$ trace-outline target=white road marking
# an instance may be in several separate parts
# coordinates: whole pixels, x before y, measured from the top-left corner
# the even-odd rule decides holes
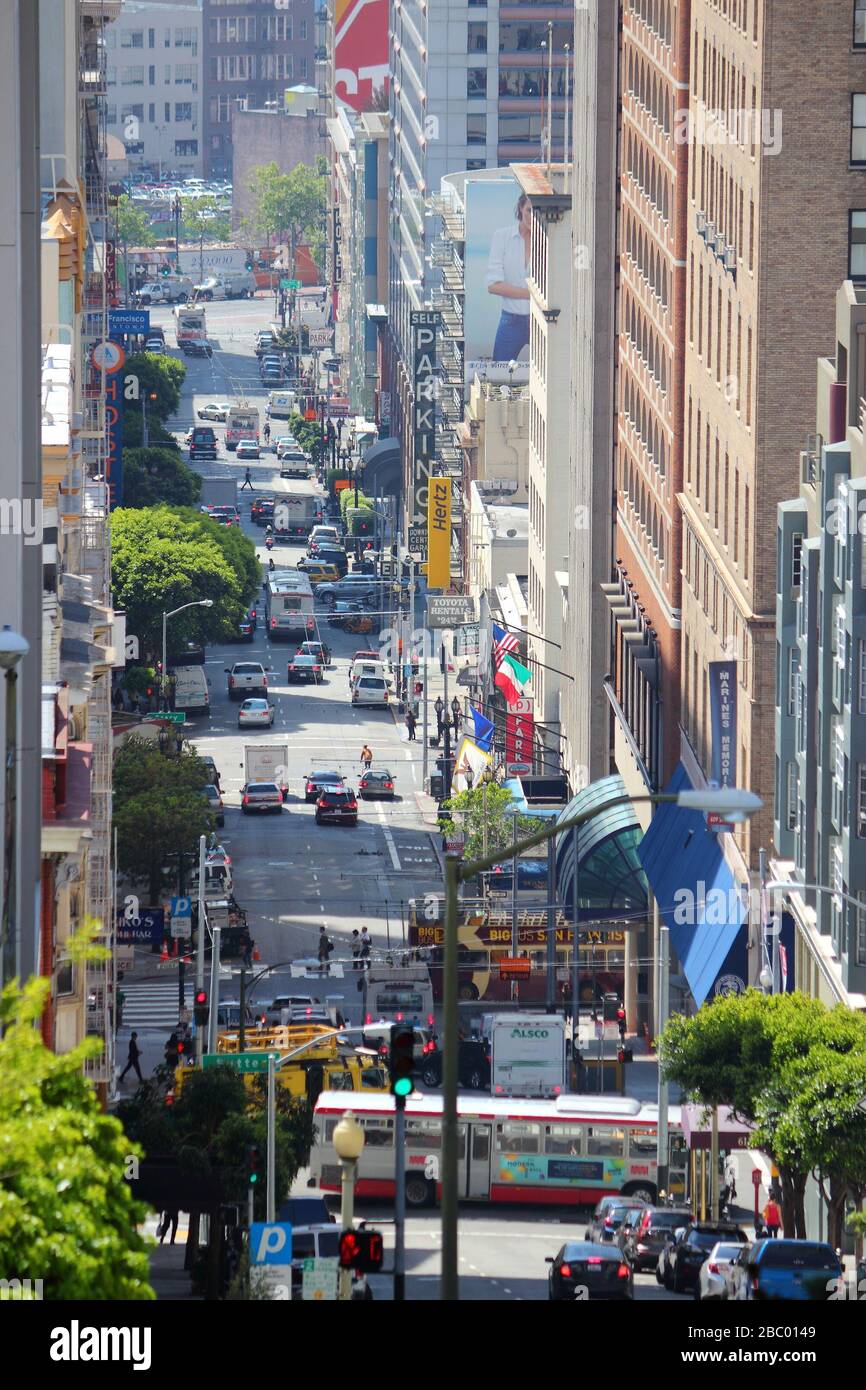
[[[390,828],[388,827],[387,820],[382,804],[379,801],[376,805],[378,817],[381,822],[386,843],[393,866],[396,871],[400,872],[402,867],[396,848]]]

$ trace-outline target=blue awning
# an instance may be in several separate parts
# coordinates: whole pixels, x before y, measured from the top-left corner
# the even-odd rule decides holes
[[[699,1007],[706,1001],[744,922],[746,910],[735,879],[724,859],[717,835],[708,830],[704,814],[671,804],[656,807],[650,827],[642,838],[638,853],[692,993]],[[665,792],[675,792],[693,787],[683,765],[679,763]]]

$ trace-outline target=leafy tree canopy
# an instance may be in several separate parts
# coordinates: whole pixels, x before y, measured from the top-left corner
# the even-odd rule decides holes
[[[118,859],[121,869],[137,881],[147,881],[151,901],[156,902],[164,888],[178,881],[178,851],[189,851],[191,866],[200,835],[209,833],[215,825],[213,814],[201,793],[209,778],[204,765],[187,743],[178,755],[162,752],[158,744],[149,739],[130,737],[115,757],[113,778],[114,806],[113,822],[118,835]]]
[[[122,243],[140,248],[155,245],[156,237],[150,226],[148,215],[137,207],[129,195],[123,194],[118,199],[115,218],[116,222],[118,240]]]
[[[149,427],[156,419],[163,422],[178,411],[181,399],[181,391],[186,375],[186,366],[182,361],[166,354],[148,353],[138,353],[130,356],[127,360],[124,371],[125,379],[135,375],[138,381],[138,398],[126,399],[125,404],[125,414],[142,414],[141,396],[147,393],[147,411]]]
[[[201,479],[180,456],[179,451],[160,447],[125,449],[123,460],[124,506],[131,508],[150,507],[161,502],[175,506],[193,506],[198,500],[201,490]]]
[[[485,837],[488,854],[498,850],[507,851],[513,842],[515,829],[514,802],[509,790],[491,781],[458,793],[451,797],[443,806],[451,815],[446,827],[447,832],[462,830],[466,838],[464,851],[466,859],[478,858],[484,853]],[[516,819],[517,837],[525,836],[536,832],[540,826],[535,818],[518,815]]]

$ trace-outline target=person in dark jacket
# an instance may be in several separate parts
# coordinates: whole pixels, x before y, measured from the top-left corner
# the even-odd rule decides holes
[[[130,1069],[134,1070],[138,1078],[139,1082],[143,1081],[139,1060],[141,1055],[139,1047],[137,1043],[137,1032],[133,1031],[129,1043],[127,1062],[125,1067],[120,1076],[119,1080],[122,1083],[127,1073]]]

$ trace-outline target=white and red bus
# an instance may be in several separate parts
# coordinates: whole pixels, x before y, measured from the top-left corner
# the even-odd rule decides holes
[[[562,1095],[553,1100],[514,1099],[467,1094],[458,1096],[458,1163],[460,1199],[501,1203],[588,1206],[608,1194],[622,1193],[651,1203],[656,1200],[658,1107],[629,1098]],[[317,1135],[309,1160],[313,1182],[327,1192],[341,1190],[341,1166],[333,1145],[333,1131],[345,1111],[351,1111],[365,1133],[365,1145],[358,1163],[355,1192],[359,1198],[394,1196],[394,1098],[389,1094],[352,1095],[324,1090],[314,1106]],[[432,1204],[440,1193],[438,1178],[442,1139],[442,1096],[416,1093],[406,1101],[406,1204],[416,1208]],[[669,1109],[670,1157],[668,1192],[681,1196],[685,1191],[687,1157],[679,1107]]]

